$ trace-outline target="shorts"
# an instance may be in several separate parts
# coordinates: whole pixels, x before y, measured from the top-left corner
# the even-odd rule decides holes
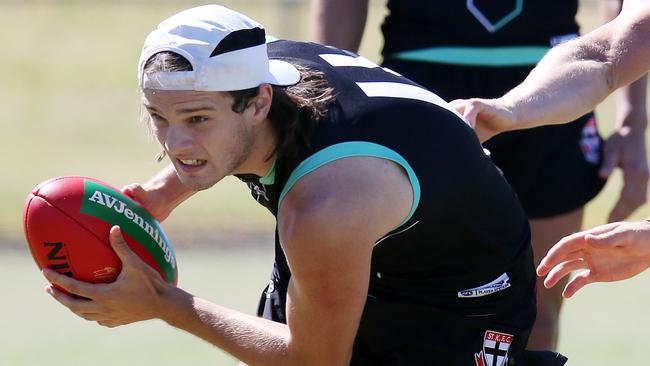
[[[603,187],[606,181],[597,174],[602,162],[603,142],[597,130],[596,120],[592,112],[574,121],[566,124],[540,127],[533,129],[502,133],[483,144],[490,152],[494,163],[502,172],[515,191],[525,211],[529,218],[539,218],[550,217],[570,212],[583,206],[597,195]],[[531,70],[530,66],[501,68],[485,67],[471,67],[387,59],[383,65],[409,78],[431,90],[445,100],[475,97],[492,98],[501,96],[524,80]]]
[[[446,306],[435,306],[382,295],[367,297],[354,345],[350,366],[383,366],[439,365],[468,366],[503,365],[508,360],[522,359],[527,340],[535,318],[536,310],[534,289],[535,277],[532,273],[526,277],[527,289],[515,297],[508,296],[508,301],[498,302],[498,306],[488,306],[493,310],[486,314],[476,315],[477,304],[463,309],[450,303]],[[257,315],[263,318],[286,324],[285,306],[288,277],[281,275],[276,262],[273,269],[269,285],[265,288],[260,299]],[[526,256],[532,264],[532,251],[528,250]],[[544,362],[529,365],[555,365]],[[514,365],[523,366],[528,364],[517,361]]]

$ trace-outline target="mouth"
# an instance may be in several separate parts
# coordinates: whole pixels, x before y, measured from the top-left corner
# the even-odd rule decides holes
[[[178,163],[179,166],[184,170],[189,172],[198,170],[205,166],[207,164],[207,160],[199,159],[176,159]]]

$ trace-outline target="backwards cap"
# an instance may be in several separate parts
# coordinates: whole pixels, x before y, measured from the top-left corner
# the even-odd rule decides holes
[[[138,67],[138,81],[141,89],[212,91],[233,91],[253,88],[265,83],[283,86],[296,84],[300,78],[298,70],[291,64],[278,60],[269,60],[265,40],[265,32],[262,25],[241,14],[219,5],[206,5],[185,10],[172,16],[160,23],[156,29],[147,36],[141,54]],[[161,51],[171,51],[184,57],[192,64],[193,71],[158,72],[144,73],[144,65],[151,56]]]

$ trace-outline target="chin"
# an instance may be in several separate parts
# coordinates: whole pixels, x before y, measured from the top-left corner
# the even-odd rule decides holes
[[[207,179],[203,178],[180,176],[180,180],[183,185],[187,188],[194,191],[199,191],[208,189],[215,185],[219,180]]]

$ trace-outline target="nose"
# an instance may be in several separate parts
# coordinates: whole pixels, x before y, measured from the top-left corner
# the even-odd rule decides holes
[[[169,126],[165,134],[165,138],[164,145],[167,151],[172,155],[178,155],[186,152],[191,150],[192,146],[192,138],[190,133],[186,129],[181,126]]]

